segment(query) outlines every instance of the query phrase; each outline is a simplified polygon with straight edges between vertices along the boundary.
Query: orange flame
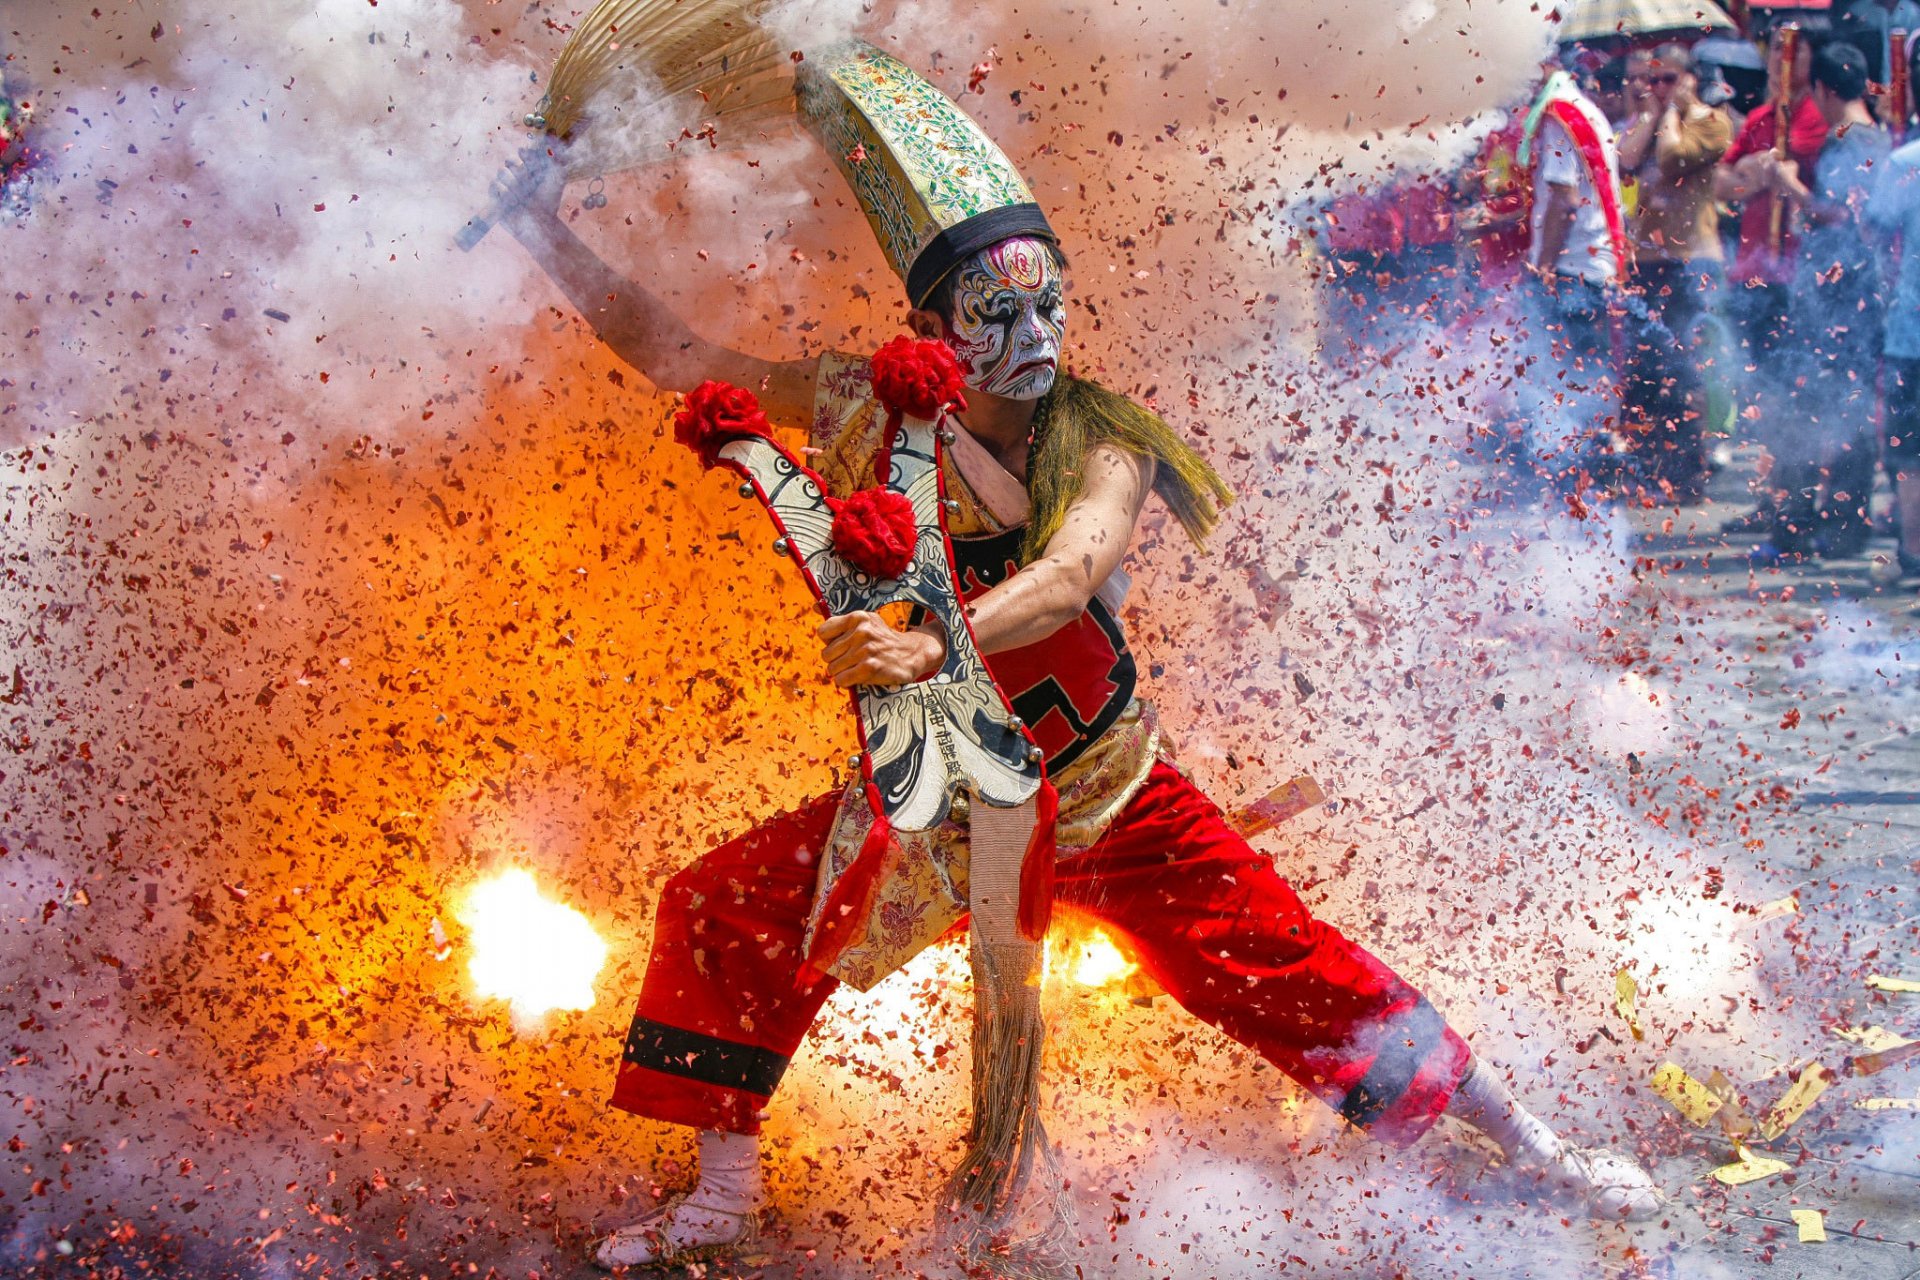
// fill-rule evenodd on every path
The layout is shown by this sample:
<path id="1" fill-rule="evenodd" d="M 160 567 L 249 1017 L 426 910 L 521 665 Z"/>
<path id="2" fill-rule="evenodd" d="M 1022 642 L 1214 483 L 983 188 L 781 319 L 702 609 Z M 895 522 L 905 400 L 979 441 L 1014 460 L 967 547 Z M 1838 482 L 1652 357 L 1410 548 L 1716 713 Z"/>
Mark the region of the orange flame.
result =
<path id="1" fill-rule="evenodd" d="M 1060 950 L 1059 968 L 1062 976 L 1074 984 L 1091 988 L 1101 988 L 1121 985 L 1139 969 L 1138 964 L 1127 957 L 1105 931 L 1095 927 L 1083 933 L 1070 933 L 1064 940 Z"/>

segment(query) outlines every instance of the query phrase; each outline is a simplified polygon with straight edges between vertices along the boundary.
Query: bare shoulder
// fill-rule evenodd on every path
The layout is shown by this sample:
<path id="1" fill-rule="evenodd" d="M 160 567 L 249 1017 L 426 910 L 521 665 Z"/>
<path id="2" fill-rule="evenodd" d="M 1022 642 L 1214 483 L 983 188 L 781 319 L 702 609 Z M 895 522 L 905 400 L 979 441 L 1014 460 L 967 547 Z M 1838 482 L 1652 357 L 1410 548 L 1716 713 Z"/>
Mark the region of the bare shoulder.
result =
<path id="1" fill-rule="evenodd" d="M 1089 448 L 1086 461 L 1086 483 L 1084 493 L 1090 495 L 1098 491 L 1104 494 L 1142 502 L 1153 481 L 1156 463 L 1151 456 L 1129 450 L 1110 442 L 1102 441 Z"/>

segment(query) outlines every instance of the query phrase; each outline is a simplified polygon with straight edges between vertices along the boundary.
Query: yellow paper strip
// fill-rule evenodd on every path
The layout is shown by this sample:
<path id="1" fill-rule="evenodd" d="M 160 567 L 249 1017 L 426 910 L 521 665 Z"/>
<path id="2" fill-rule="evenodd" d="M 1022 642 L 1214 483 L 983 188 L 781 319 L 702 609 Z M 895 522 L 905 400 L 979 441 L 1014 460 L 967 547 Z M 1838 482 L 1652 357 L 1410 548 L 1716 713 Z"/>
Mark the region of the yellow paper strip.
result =
<path id="1" fill-rule="evenodd" d="M 1644 1040 L 1644 1032 L 1638 1020 L 1636 1005 L 1638 991 L 1637 984 L 1629 971 L 1623 968 L 1616 975 L 1616 1011 L 1627 1024 L 1631 1033 L 1636 1040 Z"/>
<path id="2" fill-rule="evenodd" d="M 1679 1112 L 1690 1123 L 1696 1126 L 1705 1125 L 1725 1104 L 1710 1089 L 1674 1063 L 1666 1062 L 1656 1069 L 1651 1079 L 1651 1088 Z"/>
<path id="3" fill-rule="evenodd" d="M 1799 1209 L 1790 1211 L 1790 1215 L 1798 1229 L 1798 1238 L 1800 1243 L 1827 1242 L 1827 1237 L 1824 1228 L 1824 1211 Z"/>
<path id="4" fill-rule="evenodd" d="M 1871 1111 L 1892 1110 L 1905 1110 L 1920 1111 L 1920 1098 L 1872 1098 L 1855 1101 L 1856 1109 Z"/>
<path id="5" fill-rule="evenodd" d="M 1880 1052 L 1915 1043 L 1883 1027 L 1875 1025 L 1864 1028 L 1841 1027 L 1835 1028 L 1833 1033 L 1836 1037 L 1859 1045 L 1869 1052 Z"/>
<path id="6" fill-rule="evenodd" d="M 1897 993 L 1920 993 L 1920 981 L 1876 974 L 1866 978 L 1866 985 L 1874 989 Z"/>
<path id="7" fill-rule="evenodd" d="M 1277 787 L 1262 797 L 1234 811 L 1228 819 L 1241 838 L 1249 838 L 1324 802 L 1324 793 L 1313 777 L 1301 775 Z"/>
<path id="8" fill-rule="evenodd" d="M 1868 1076 L 1920 1057 L 1920 1042 L 1908 1042 L 1901 1045 L 1857 1056 L 1852 1063 L 1854 1075 Z"/>
<path id="9" fill-rule="evenodd" d="M 1727 1186 L 1740 1186 L 1767 1178 L 1786 1171 L 1791 1167 L 1787 1162 L 1769 1157 L 1757 1156 L 1742 1148 L 1739 1160 L 1712 1170 L 1710 1176 Z"/>
<path id="10" fill-rule="evenodd" d="M 1765 903 L 1755 909 L 1754 922 L 1760 923 L 1799 912 L 1798 897 L 1790 896 Z"/>
<path id="11" fill-rule="evenodd" d="M 1834 1081 L 1834 1073 L 1817 1062 L 1802 1072 L 1799 1079 L 1763 1117 L 1760 1130 L 1762 1136 L 1768 1140 L 1776 1139 L 1803 1116 Z"/>

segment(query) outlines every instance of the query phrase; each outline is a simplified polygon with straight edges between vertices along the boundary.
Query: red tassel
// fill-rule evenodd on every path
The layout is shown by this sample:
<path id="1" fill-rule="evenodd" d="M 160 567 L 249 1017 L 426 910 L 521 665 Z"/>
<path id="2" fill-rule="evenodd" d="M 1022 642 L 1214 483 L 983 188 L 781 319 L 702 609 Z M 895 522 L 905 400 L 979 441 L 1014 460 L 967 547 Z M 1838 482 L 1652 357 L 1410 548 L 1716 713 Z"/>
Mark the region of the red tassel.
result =
<path id="1" fill-rule="evenodd" d="M 946 406 L 965 411 L 964 376 L 950 347 L 938 340 L 917 340 L 901 334 L 877 350 L 871 360 L 871 385 L 876 399 L 887 412 L 882 441 L 875 460 L 876 484 L 885 487 L 889 482 L 890 462 L 894 436 L 906 413 L 920 419 L 935 420 Z"/>
<path id="2" fill-rule="evenodd" d="M 1058 811 L 1058 796 L 1052 781 L 1043 779 L 1036 810 L 1036 823 L 1022 862 L 1018 922 L 1021 933 L 1027 940 L 1037 942 L 1044 938 L 1050 923 L 1057 857 L 1056 830 Z"/>
<path id="3" fill-rule="evenodd" d="M 710 468 L 717 464 L 718 451 L 731 440 L 745 436 L 770 438 L 772 429 L 754 394 L 750 390 L 713 380 L 707 380 L 688 393 L 674 420 L 675 439 L 696 452 L 704 466 Z"/>
<path id="4" fill-rule="evenodd" d="M 889 410 L 883 429 L 883 437 L 874 459 L 875 485 L 883 489 L 890 484 L 891 456 L 896 432 L 901 428 L 904 420 L 902 411 L 896 408 Z"/>
<path id="5" fill-rule="evenodd" d="M 964 375 L 951 349 L 943 341 L 919 340 L 901 334 L 880 347 L 871 359 L 871 384 L 876 400 L 893 413 L 904 411 L 920 419 L 933 419 L 944 405 L 966 410 Z"/>
<path id="6" fill-rule="evenodd" d="M 844 950 L 859 936 L 872 913 L 892 839 L 890 823 L 881 812 L 878 791 L 870 782 L 865 790 L 874 820 L 857 856 L 837 880 L 822 911 L 807 963 L 824 975 Z"/>

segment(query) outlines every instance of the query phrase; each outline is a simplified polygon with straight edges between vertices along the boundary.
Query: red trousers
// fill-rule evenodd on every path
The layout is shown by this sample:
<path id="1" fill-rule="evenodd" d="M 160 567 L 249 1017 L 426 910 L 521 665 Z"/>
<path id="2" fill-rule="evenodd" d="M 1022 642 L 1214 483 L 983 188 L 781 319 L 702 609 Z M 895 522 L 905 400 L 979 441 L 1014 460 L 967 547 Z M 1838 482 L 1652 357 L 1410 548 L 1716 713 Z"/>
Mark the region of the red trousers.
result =
<path id="1" fill-rule="evenodd" d="M 1254 1050 L 1356 1124 L 1389 1141 L 1409 1142 L 1432 1126 L 1467 1070 L 1470 1051 L 1429 1002 L 1380 961 L 1310 913 L 1270 862 L 1230 829 L 1219 810 L 1174 769 L 1162 764 L 1094 846 L 1058 864 L 1055 902 L 1099 921 L 1186 1010 Z M 623 1056 L 611 1104 L 646 1118 L 751 1134 L 789 1061 L 837 982 L 800 980 L 800 948 L 818 863 L 840 797 L 835 793 L 779 818 L 717 849 L 671 878 L 659 904 L 653 952 Z"/>

